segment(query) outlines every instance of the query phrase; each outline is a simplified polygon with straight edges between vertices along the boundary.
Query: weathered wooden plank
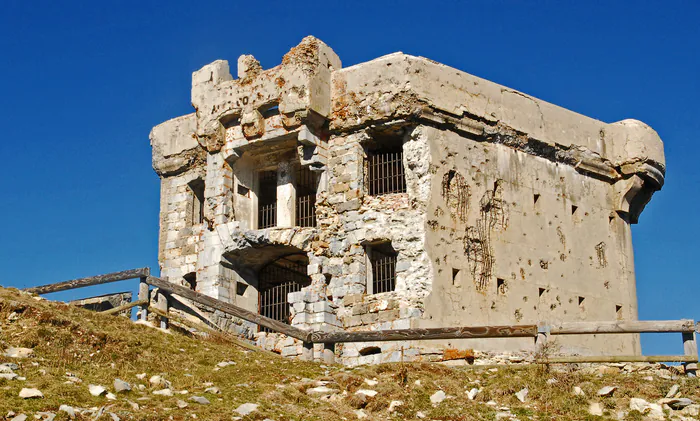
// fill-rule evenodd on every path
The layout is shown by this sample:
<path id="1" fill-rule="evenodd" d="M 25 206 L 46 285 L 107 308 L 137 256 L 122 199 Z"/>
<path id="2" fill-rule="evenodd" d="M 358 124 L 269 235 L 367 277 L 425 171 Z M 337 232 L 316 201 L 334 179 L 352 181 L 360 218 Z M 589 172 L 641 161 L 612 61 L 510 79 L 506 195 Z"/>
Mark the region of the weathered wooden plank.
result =
<path id="1" fill-rule="evenodd" d="M 273 330 L 306 342 L 309 342 L 310 332 L 308 332 L 244 309 L 229 303 L 224 302 L 175 284 L 171 283 L 159 278 L 148 276 L 147 281 L 149 284 L 191 300 L 253 323 Z"/>
<path id="2" fill-rule="evenodd" d="M 684 351 L 685 355 L 690 355 L 696 357 L 696 361 L 685 365 L 686 372 L 691 373 L 695 373 L 699 367 L 697 363 L 698 359 L 697 332 L 683 332 L 682 335 Z"/>
<path id="3" fill-rule="evenodd" d="M 148 320 L 148 305 L 150 302 L 150 293 L 149 286 L 146 282 L 146 278 L 141 276 L 139 286 L 138 299 L 147 303 L 141 307 L 140 312 L 140 320 L 144 321 L 144 322 Z"/>
<path id="4" fill-rule="evenodd" d="M 534 362 L 540 364 L 559 363 L 610 363 L 633 362 L 697 362 L 697 356 L 687 355 L 669 355 L 665 356 L 583 356 L 553 357 L 536 361 Z"/>
<path id="5" fill-rule="evenodd" d="M 33 287 L 25 289 L 26 292 L 38 294 L 43 294 L 67 290 L 89 286 L 102 284 L 137 278 L 150 275 L 150 268 L 142 268 L 129 270 L 101 275 L 77 279 L 51 284 Z"/>
<path id="6" fill-rule="evenodd" d="M 529 337 L 536 338 L 538 333 L 536 325 L 521 325 L 517 326 L 494 326 L 460 327 L 432 328 L 352 332 L 341 331 L 335 332 L 312 332 L 311 341 L 315 343 L 337 343 L 383 341 L 394 341 L 417 340 L 476 338 L 504 338 Z"/>
<path id="7" fill-rule="evenodd" d="M 610 321 L 563 322 L 553 324 L 550 330 L 550 334 L 554 335 L 577 334 L 607 334 L 630 333 L 654 333 L 677 332 L 693 332 L 695 328 L 693 320 L 669 320 L 667 321 Z"/>
<path id="8" fill-rule="evenodd" d="M 159 316 L 160 322 L 160 328 L 164 330 L 168 329 L 168 316 L 167 318 L 168 310 L 168 296 L 159 289 L 156 295 L 156 301 L 155 306 L 161 313 L 167 316 Z"/>
<path id="9" fill-rule="evenodd" d="M 116 314 L 136 306 L 140 306 L 147 305 L 149 301 L 145 300 L 138 300 L 107 310 L 100 312 L 102 314 L 108 315 L 112 314 Z"/>

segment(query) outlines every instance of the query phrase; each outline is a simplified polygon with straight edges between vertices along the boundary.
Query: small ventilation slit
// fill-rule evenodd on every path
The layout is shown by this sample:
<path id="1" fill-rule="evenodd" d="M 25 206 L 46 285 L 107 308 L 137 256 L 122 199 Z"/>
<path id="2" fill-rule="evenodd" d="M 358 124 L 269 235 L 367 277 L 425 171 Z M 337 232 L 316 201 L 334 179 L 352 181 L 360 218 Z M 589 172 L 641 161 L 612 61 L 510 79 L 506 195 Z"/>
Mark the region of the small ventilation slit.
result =
<path id="1" fill-rule="evenodd" d="M 238 282 L 236 285 L 236 294 L 239 296 L 243 296 L 245 293 L 248 287 L 246 284 Z"/>
<path id="2" fill-rule="evenodd" d="M 622 310 L 622 306 L 620 305 L 616 305 L 615 308 L 616 313 L 616 317 L 618 320 L 622 320 L 623 318 Z"/>
<path id="3" fill-rule="evenodd" d="M 452 282 L 454 286 L 459 286 L 459 281 L 458 277 L 460 270 L 455 268 L 453 268 L 452 271 Z"/>
<path id="4" fill-rule="evenodd" d="M 540 194 L 534 194 L 533 197 L 533 203 L 536 204 L 537 204 L 537 203 L 540 198 Z"/>
<path id="5" fill-rule="evenodd" d="M 373 355 L 380 354 L 381 352 L 381 348 L 376 346 L 368 346 L 370 347 L 361 348 L 363 349 L 359 350 L 359 354 L 362 356 Z"/>
<path id="6" fill-rule="evenodd" d="M 583 306 L 585 299 L 586 298 L 582 296 L 578 296 L 578 304 L 579 306 Z"/>
<path id="7" fill-rule="evenodd" d="M 573 216 L 576 212 L 578 208 L 577 206 L 573 205 L 571 207 L 571 213 Z"/>
<path id="8" fill-rule="evenodd" d="M 545 288 L 539 288 L 538 291 L 538 296 L 541 297 L 543 296 L 545 292 Z"/>

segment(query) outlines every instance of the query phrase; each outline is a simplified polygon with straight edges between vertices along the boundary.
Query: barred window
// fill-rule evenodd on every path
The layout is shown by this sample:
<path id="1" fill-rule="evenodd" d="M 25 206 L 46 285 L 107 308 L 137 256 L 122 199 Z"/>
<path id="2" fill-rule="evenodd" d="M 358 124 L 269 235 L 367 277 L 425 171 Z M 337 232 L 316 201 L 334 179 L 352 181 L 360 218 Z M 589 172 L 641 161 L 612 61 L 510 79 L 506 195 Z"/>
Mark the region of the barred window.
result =
<path id="1" fill-rule="evenodd" d="M 395 291 L 396 271 L 397 253 L 392 247 L 390 242 L 384 242 L 366 246 L 366 252 L 369 263 L 368 285 L 371 279 L 371 289 L 367 293 L 374 294 Z"/>
<path id="2" fill-rule="evenodd" d="M 305 254 L 296 254 L 280 258 L 264 267 L 259 273 L 259 314 L 286 323 L 290 323 L 290 306 L 288 302 L 288 293 L 297 292 L 311 283 L 311 279 L 307 274 L 308 259 Z M 260 327 L 260 331 L 270 332 L 272 330 Z"/>
<path id="3" fill-rule="evenodd" d="M 264 171 L 259 173 L 258 214 L 258 228 L 261 229 L 268 228 L 276 226 L 276 222 L 277 190 L 277 175 L 276 171 Z"/>
<path id="4" fill-rule="evenodd" d="M 296 226 L 305 227 L 312 227 L 316 226 L 316 197 L 318 181 L 318 173 L 312 171 L 306 167 L 301 167 L 297 173 L 296 190 L 297 195 L 296 210 Z"/>
<path id="5" fill-rule="evenodd" d="M 403 153 L 401 149 L 394 149 L 388 151 L 380 150 L 373 152 L 368 152 L 366 167 L 368 190 L 370 195 L 375 196 L 393 193 L 399 193 L 406 192 L 406 187 L 403 163 Z"/>

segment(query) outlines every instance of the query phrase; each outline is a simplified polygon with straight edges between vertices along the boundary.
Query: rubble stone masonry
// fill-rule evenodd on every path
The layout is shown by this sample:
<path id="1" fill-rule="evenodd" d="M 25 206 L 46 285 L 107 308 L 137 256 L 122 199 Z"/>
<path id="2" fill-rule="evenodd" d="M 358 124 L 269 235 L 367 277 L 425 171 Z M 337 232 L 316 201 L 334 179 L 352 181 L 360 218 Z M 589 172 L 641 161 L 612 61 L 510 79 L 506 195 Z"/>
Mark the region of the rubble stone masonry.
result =
<path id="1" fill-rule="evenodd" d="M 337 55 L 321 41 L 309 36 L 284 56 L 280 65 L 265 71 L 252 56 L 241 56 L 235 80 L 226 61 L 218 60 L 193 73 L 191 102 L 196 112 L 160 124 L 152 130 L 153 166 L 161 179 L 159 259 L 162 277 L 211 296 L 310 330 L 370 330 L 477 325 L 512 325 L 560 321 L 637 319 L 637 307 L 630 224 L 635 223 L 652 194 L 663 186 L 665 167 L 663 144 L 654 130 L 635 119 L 606 124 L 421 57 L 397 53 L 343 69 Z M 404 360 L 438 360 L 480 352 L 533 351 L 532 339 L 473 339 L 452 341 L 364 343 L 336 345 L 336 358 L 348 365 Z M 566 352 L 627 355 L 641 353 L 636 334 L 558 338 Z M 216 324 L 257 341 L 259 345 L 292 357 L 301 354 L 300 342 L 212 312 Z"/>

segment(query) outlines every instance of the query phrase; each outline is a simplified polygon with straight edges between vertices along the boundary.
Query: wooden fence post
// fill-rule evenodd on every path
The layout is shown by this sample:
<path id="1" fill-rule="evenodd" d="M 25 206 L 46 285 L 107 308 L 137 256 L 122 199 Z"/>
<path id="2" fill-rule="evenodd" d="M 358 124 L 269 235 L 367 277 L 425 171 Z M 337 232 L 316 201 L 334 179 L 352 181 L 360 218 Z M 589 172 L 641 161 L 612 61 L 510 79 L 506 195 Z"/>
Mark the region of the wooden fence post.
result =
<path id="1" fill-rule="evenodd" d="M 302 361 L 313 361 L 314 359 L 314 344 L 311 342 L 304 342 L 303 345 L 302 353 L 301 358 Z"/>
<path id="2" fill-rule="evenodd" d="M 147 277 L 141 277 L 140 280 L 138 296 L 138 300 L 142 301 L 146 301 L 146 304 L 140 307 L 140 320 L 146 322 L 148 317 L 148 308 L 150 300 L 149 286 L 146 282 Z"/>
<path id="3" fill-rule="evenodd" d="M 700 322 L 696 327 L 696 332 L 683 332 L 682 334 L 684 351 L 684 355 L 689 356 L 698 356 L 697 335 L 697 327 L 700 327 Z M 688 363 L 684 365 L 686 373 L 690 376 L 695 377 L 698 367 L 698 363 Z"/>
<path id="4" fill-rule="evenodd" d="M 168 314 L 168 304 L 167 299 L 167 295 L 159 290 L 157 296 L 156 308 L 161 312 L 166 315 Z M 168 321 L 167 317 L 160 316 L 160 329 L 168 329 Z"/>
<path id="5" fill-rule="evenodd" d="M 538 323 L 537 330 L 537 335 L 535 340 L 536 348 L 536 352 L 544 352 L 546 344 L 547 344 L 551 329 L 550 325 L 546 322 Z"/>

